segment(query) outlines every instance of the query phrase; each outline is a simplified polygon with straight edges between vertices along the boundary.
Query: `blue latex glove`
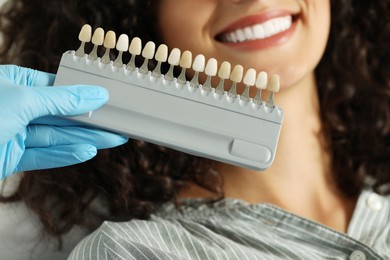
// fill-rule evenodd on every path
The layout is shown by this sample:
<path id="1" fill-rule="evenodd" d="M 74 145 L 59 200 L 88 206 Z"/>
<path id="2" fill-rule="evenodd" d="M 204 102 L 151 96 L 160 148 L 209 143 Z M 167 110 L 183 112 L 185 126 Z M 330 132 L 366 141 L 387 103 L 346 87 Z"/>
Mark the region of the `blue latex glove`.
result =
<path id="1" fill-rule="evenodd" d="M 96 155 L 98 149 L 108 148 L 120 145 L 126 142 L 127 138 L 109 132 L 83 127 L 71 121 L 53 116 L 65 116 L 82 114 L 101 107 L 108 99 L 108 93 L 104 88 L 93 86 L 76 86 L 50 87 L 53 83 L 55 75 L 11 65 L 0 65 L 0 179 L 16 172 L 61 167 L 79 163 L 90 159 Z"/>

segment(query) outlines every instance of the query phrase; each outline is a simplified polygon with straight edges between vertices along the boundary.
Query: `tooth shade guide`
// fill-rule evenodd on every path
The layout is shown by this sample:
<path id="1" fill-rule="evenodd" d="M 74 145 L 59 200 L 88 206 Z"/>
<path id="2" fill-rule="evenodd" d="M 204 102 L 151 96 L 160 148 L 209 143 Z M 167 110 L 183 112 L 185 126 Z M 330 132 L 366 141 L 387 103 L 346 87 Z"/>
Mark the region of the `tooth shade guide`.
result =
<path id="1" fill-rule="evenodd" d="M 75 55 L 79 57 L 83 57 L 85 54 L 85 45 L 86 43 L 91 41 L 92 33 L 92 28 L 91 26 L 86 24 L 87 25 L 84 25 L 80 31 L 79 36 L 80 37 L 78 37 L 81 43 L 79 48 L 78 49 L 75 53 Z"/>
<path id="2" fill-rule="evenodd" d="M 248 71 L 254 71 L 249 69 L 243 76 L 243 69 L 241 65 L 236 65 L 232 72 L 230 63 L 223 61 L 217 72 L 216 66 L 208 63 L 217 63 L 216 59 L 210 58 L 205 65 L 205 57 L 201 54 L 197 55 L 192 64 L 192 56 L 191 52 L 187 50 L 181 55 L 180 50 L 175 47 L 167 58 L 168 47 L 161 44 L 155 53 L 155 43 L 149 42 L 142 49 L 141 39 L 137 37 L 133 38 L 129 47 L 127 36 L 127 42 L 119 39 L 125 35 L 120 36 L 117 43 L 115 44 L 115 33 L 109 30 L 102 41 L 103 29 L 98 28 L 91 37 L 94 47 L 103 45 L 106 49 L 106 53 L 99 61 L 103 63 L 107 63 L 104 58 L 109 51 L 110 47 L 116 45 L 116 48 L 119 52 L 116 59 L 113 63 L 115 67 L 123 67 L 122 55 L 125 50 L 131 54 L 131 59 L 126 69 L 131 71 L 136 69 L 135 60 L 137 53 L 142 55 L 145 60 L 142 67 L 136 71 L 145 74 L 149 73 L 149 69 L 147 64 L 151 58 L 157 61 L 157 65 L 150 72 L 152 76 L 157 77 L 163 75 L 166 80 L 175 80 L 174 69 L 176 65 L 181 71 L 175 82 L 184 85 L 187 83 L 186 74 L 188 68 L 192 68 L 193 79 L 189 82 L 191 87 L 197 88 L 201 86 L 203 90 L 212 91 L 222 96 L 225 92 L 225 84 L 231 88 L 227 93 L 229 97 L 238 97 L 246 101 L 250 100 L 258 104 L 263 102 L 261 96 L 263 89 L 267 87 L 270 93 L 267 103 L 270 107 L 274 106 L 274 94 L 279 88 L 279 84 L 263 84 L 268 80 L 260 77 L 263 83 L 258 83 L 259 75 L 256 81 L 253 85 L 253 75 L 250 81 L 247 77 Z M 161 69 L 162 63 L 167 63 L 171 66 L 165 76 Z M 90 54 L 89 59 L 93 59 L 94 50 Z M 160 53 L 160 47 L 164 49 L 164 54 Z M 95 36 L 98 31 L 102 32 L 99 36 Z M 267 76 L 265 72 L 260 72 L 259 74 Z M 177 51 L 179 55 L 170 55 Z M 257 87 L 257 94 L 255 88 L 250 87 L 254 85 Z M 205 80 L 203 85 L 199 79 Z M 134 61 L 134 66 L 128 66 Z M 134 42 L 139 43 L 134 47 Z M 253 94 L 253 98 L 250 98 L 251 94 Z M 224 66 L 225 70 L 220 69 Z M 112 40 L 108 41 L 109 37 Z M 243 94 L 239 95 L 240 91 Z M 216 87 L 213 88 L 214 83 Z"/>
<path id="3" fill-rule="evenodd" d="M 157 77 L 161 75 L 162 74 L 161 69 L 161 64 L 162 62 L 166 62 L 168 57 L 168 49 L 167 45 L 163 44 L 161 44 L 157 49 L 155 56 L 155 60 L 158 62 L 155 68 L 152 73 L 152 76 Z"/>
<path id="4" fill-rule="evenodd" d="M 161 68 L 161 61 L 158 61 L 156 66 L 153 71 L 151 75 L 154 77 L 156 77 L 156 78 L 162 75 Z"/>
<path id="5" fill-rule="evenodd" d="M 253 146 L 260 145 L 260 151 L 265 147 L 267 156 L 260 162 L 269 162 L 275 150 L 274 145 L 278 141 L 274 139 L 274 135 L 278 136 L 283 114 L 281 110 L 253 104 L 249 105 L 234 100 L 230 102 L 227 96 L 205 95 L 200 89 L 191 89 L 188 84 L 179 88 L 173 84 L 164 84 L 163 78 L 141 77 L 137 71 L 129 73 L 124 69 L 113 72 L 111 65 L 105 66 L 99 66 L 98 62 L 86 62 L 86 56 L 82 59 L 76 59 L 73 52 L 67 52 L 62 58 L 55 85 L 74 84 L 81 80 L 89 84 L 100 84 L 110 92 L 110 100 L 101 109 L 94 111 L 90 117 L 82 115 L 72 119 L 82 122 L 92 124 L 106 129 L 153 142 L 165 146 L 173 144 L 175 149 L 196 153 L 204 149 L 209 150 L 207 154 L 199 153 L 197 154 L 206 157 L 220 153 L 220 148 L 225 149 L 221 158 L 229 159 L 234 155 L 242 155 L 242 151 L 247 151 L 246 144 Z M 257 155 L 248 158 L 256 161 Z M 191 144 L 197 145 L 196 149 L 192 149 Z M 248 162 L 247 157 L 240 161 Z M 230 159 L 230 164 L 237 161 Z M 168 137 L 169 141 L 162 142 Z"/>
<path id="6" fill-rule="evenodd" d="M 197 72 L 203 72 L 205 68 L 205 56 L 201 54 L 199 54 L 195 57 L 192 67 L 192 69 Z"/>
<path id="7" fill-rule="evenodd" d="M 192 62 L 192 53 L 189 51 L 187 50 L 182 53 L 179 64 L 181 68 L 181 72 L 177 79 L 177 82 L 180 84 L 185 84 L 187 80 L 186 77 L 186 70 L 190 68 L 191 68 Z"/>
<path id="8" fill-rule="evenodd" d="M 195 71 L 193 77 L 190 82 L 190 86 L 194 88 L 197 88 L 198 87 L 200 83 L 199 82 L 199 72 L 197 71 Z"/>
<path id="9" fill-rule="evenodd" d="M 144 61 L 142 66 L 140 67 L 139 72 L 143 74 L 147 74 L 149 70 L 148 65 L 150 59 L 153 59 L 155 52 L 155 43 L 151 41 L 150 41 L 148 42 L 147 42 L 141 53 L 144 58 Z"/>
<path id="10" fill-rule="evenodd" d="M 177 79 L 177 81 L 178 83 L 183 85 L 186 84 L 187 81 L 186 76 L 186 68 L 182 67 L 180 74 Z"/>
<path id="11" fill-rule="evenodd" d="M 262 104 L 262 89 L 257 89 L 257 91 L 255 97 L 253 99 L 254 103 L 260 104 L 261 102 Z"/>
<path id="12" fill-rule="evenodd" d="M 230 76 L 230 80 L 233 82 L 232 85 L 231 89 L 229 91 L 228 96 L 231 97 L 235 97 L 237 96 L 237 92 L 236 87 L 237 89 L 237 83 L 241 82 L 243 75 L 243 69 L 242 65 L 235 65 L 232 71 Z"/>
<path id="13" fill-rule="evenodd" d="M 280 88 L 280 79 L 278 75 L 274 74 L 270 77 L 270 78 L 267 88 L 269 91 L 274 92 L 278 92 Z"/>
<path id="14" fill-rule="evenodd" d="M 257 103 L 261 103 L 262 101 L 262 97 L 261 99 L 262 94 L 262 90 L 266 89 L 267 88 L 268 80 L 268 76 L 266 72 L 262 71 L 258 73 L 256 80 L 255 85 L 257 89 L 257 92 L 254 98 L 254 102 Z"/>
<path id="15" fill-rule="evenodd" d="M 104 48 L 106 49 L 104 54 L 101 59 L 101 62 L 105 64 L 109 64 L 111 61 L 110 57 L 110 53 L 111 49 L 114 49 L 116 45 L 116 33 L 113 31 L 111 30 L 106 33 L 103 44 Z"/>
<path id="16" fill-rule="evenodd" d="M 220 95 L 223 95 L 225 91 L 225 79 L 221 78 L 220 79 L 220 80 L 217 87 L 216 86 L 215 92 Z"/>
<path id="17" fill-rule="evenodd" d="M 137 55 L 131 55 L 131 56 L 130 60 L 126 66 L 126 68 L 130 71 L 134 71 L 136 68 L 135 60 L 136 56 Z"/>
<path id="18" fill-rule="evenodd" d="M 231 65 L 229 62 L 225 61 L 221 63 L 221 65 L 218 70 L 218 76 L 220 79 L 220 80 L 217 87 L 215 91 L 217 94 L 222 95 L 224 94 L 225 89 L 224 84 L 225 86 L 225 80 L 230 78 L 231 70 Z"/>
<path id="19" fill-rule="evenodd" d="M 145 58 L 144 57 L 144 61 L 142 65 L 139 69 L 139 72 L 143 74 L 147 74 L 149 70 L 148 67 L 149 59 Z"/>
<path id="20" fill-rule="evenodd" d="M 205 56 L 201 54 L 198 54 L 195 58 L 193 63 L 192 66 L 193 71 L 195 72 L 193 77 L 191 81 L 190 82 L 191 87 L 197 88 L 199 85 L 199 73 L 204 71 L 205 67 Z"/>
<path id="21" fill-rule="evenodd" d="M 129 37 L 125 34 L 121 34 L 118 39 L 116 46 L 117 51 L 118 49 L 118 54 L 117 58 L 114 62 L 114 66 L 119 68 L 123 66 L 123 52 L 125 52 L 128 50 L 129 42 Z"/>
<path id="22" fill-rule="evenodd" d="M 274 74 L 270 77 L 270 79 L 267 86 L 267 90 L 270 91 L 269 97 L 267 103 L 268 106 L 271 107 L 275 107 L 274 97 L 274 93 L 278 92 L 280 88 L 280 79 L 278 75 Z"/>
<path id="23" fill-rule="evenodd" d="M 134 37 L 131 42 L 129 48 L 129 53 L 133 55 L 140 55 L 142 51 L 142 42 L 140 38 L 138 37 Z"/>
<path id="24" fill-rule="evenodd" d="M 97 60 L 98 56 L 97 55 L 97 51 L 99 46 L 103 45 L 104 41 L 104 30 L 100 27 L 96 29 L 92 37 L 92 39 L 91 41 L 94 45 L 93 49 L 89 55 L 88 56 L 89 59 L 94 61 Z"/>
<path id="25" fill-rule="evenodd" d="M 104 30 L 100 27 L 95 30 L 93 35 L 92 38 L 91 42 L 95 45 L 99 46 L 103 45 L 104 41 Z"/>
<path id="26" fill-rule="evenodd" d="M 202 86 L 202 89 L 207 91 L 211 91 L 212 87 L 212 83 L 211 82 L 212 76 L 207 76 L 206 80 Z"/>
<path id="27" fill-rule="evenodd" d="M 128 63 L 126 67 L 128 70 L 132 71 L 136 69 L 136 56 L 140 55 L 142 50 L 142 42 L 140 38 L 138 37 L 134 37 L 131 41 L 129 48 L 129 52 L 131 55 L 130 61 Z"/>
<path id="28" fill-rule="evenodd" d="M 228 96 L 232 98 L 235 98 L 237 95 L 237 82 L 235 82 L 233 81 L 232 85 L 228 93 Z"/>
<path id="29" fill-rule="evenodd" d="M 63 54 L 54 86 L 82 83 L 94 85 L 98 84 L 110 91 L 110 99 L 102 108 L 87 115 L 72 117 L 74 120 L 131 136 L 192 154 L 229 163 L 235 164 L 241 167 L 252 167 L 257 170 L 266 169 L 272 163 L 283 118 L 283 111 L 273 104 L 273 98 L 267 103 L 256 104 L 251 98 L 248 102 L 243 102 L 238 97 L 245 96 L 245 92 L 236 98 L 229 97 L 225 91 L 223 95 L 217 95 L 217 89 L 211 89 L 211 94 L 207 94 L 201 85 L 196 88 L 191 87 L 188 81 L 183 85 L 167 82 L 161 77 L 151 77 L 151 70 L 146 77 L 137 69 L 131 72 L 125 67 L 119 70 L 114 68 L 112 60 L 108 65 L 102 65 L 100 58 L 95 62 L 90 62 L 85 54 L 82 58 L 76 58 L 74 50 Z M 251 85 L 253 81 L 249 80 L 247 76 L 236 75 L 237 72 L 216 75 L 208 69 L 201 71 L 202 67 L 190 66 L 203 81 L 203 77 L 211 76 L 214 82 L 218 81 L 217 75 L 222 81 L 239 86 L 240 93 L 244 85 Z M 279 84 L 275 76 L 267 88 L 273 93 L 279 89 Z M 154 57 L 153 61 L 159 61 L 158 57 Z M 188 69 L 184 64 L 181 68 Z M 125 53 L 129 55 L 129 50 Z"/>
<path id="30" fill-rule="evenodd" d="M 179 63 L 180 67 L 188 69 L 189 68 L 191 68 L 192 62 L 192 53 L 190 51 L 186 50 L 186 52 L 185 50 L 181 56 L 180 61 Z"/>
<path id="31" fill-rule="evenodd" d="M 207 91 L 211 91 L 212 87 L 211 81 L 212 77 L 217 75 L 218 66 L 217 61 L 215 58 L 210 58 L 207 63 L 205 69 L 205 73 L 207 76 L 207 78 L 204 84 L 203 85 L 203 89 Z"/>
<path id="32" fill-rule="evenodd" d="M 168 64 L 170 64 L 170 67 L 167 73 L 165 74 L 164 79 L 170 81 L 172 81 L 174 78 L 174 67 L 180 64 L 181 57 L 181 53 L 180 49 L 176 48 L 173 48 L 170 53 L 168 59 Z M 178 83 L 185 84 L 185 82 L 183 83 L 180 82 Z"/>
<path id="33" fill-rule="evenodd" d="M 235 65 L 232 71 L 230 76 L 230 80 L 232 80 L 232 81 L 237 83 L 241 82 L 241 81 L 243 77 L 243 69 L 242 65 Z"/>
<path id="34" fill-rule="evenodd" d="M 244 92 L 240 95 L 240 99 L 246 102 L 249 101 L 249 90 L 251 86 L 255 85 L 256 79 L 256 71 L 252 68 L 251 68 L 247 70 L 243 79 L 243 83 L 245 84 L 245 88 Z"/>

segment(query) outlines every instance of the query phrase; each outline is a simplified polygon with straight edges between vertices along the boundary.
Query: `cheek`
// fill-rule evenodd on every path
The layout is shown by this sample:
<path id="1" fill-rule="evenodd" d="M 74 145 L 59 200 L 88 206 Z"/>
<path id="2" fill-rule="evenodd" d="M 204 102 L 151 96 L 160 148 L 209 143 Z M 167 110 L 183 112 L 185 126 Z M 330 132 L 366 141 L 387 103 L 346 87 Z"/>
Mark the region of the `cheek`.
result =
<path id="1" fill-rule="evenodd" d="M 174 5 L 173 1 L 169 0 L 161 0 L 158 10 L 158 24 L 160 33 L 164 42 L 171 48 L 174 47 L 170 44 L 177 37 L 175 36 L 183 34 L 186 27 L 186 21 L 185 16 L 186 10 L 183 10 L 181 13 L 178 5 Z M 182 21 L 180 23 L 177 21 Z"/>
<path id="2" fill-rule="evenodd" d="M 330 25 L 330 6 L 329 1 L 323 0 L 314 0 L 312 6 L 310 6 L 311 10 L 311 14 L 308 17 L 308 23 L 307 27 L 308 35 L 310 35 L 311 43 L 311 48 L 313 52 L 314 60 L 315 65 L 317 65 L 325 50 L 329 35 Z"/>
<path id="3" fill-rule="evenodd" d="M 298 83 L 302 80 L 309 74 L 313 73 L 313 72 L 321 59 L 325 50 L 328 39 L 330 26 L 330 6 L 329 1 L 323 0 L 315 0 L 311 1 L 307 1 L 307 7 L 303 12 L 299 27 L 299 33 L 294 45 L 290 51 L 291 55 L 286 55 L 285 62 L 275 68 L 276 73 L 280 74 L 283 81 L 283 86 L 286 87 L 294 85 Z M 288 66 L 281 65 L 283 64 L 288 64 Z"/>
<path id="4" fill-rule="evenodd" d="M 159 16 L 158 21 L 161 35 L 163 40 L 171 49 L 176 47 L 182 50 L 190 50 L 195 54 L 197 50 L 202 49 L 200 46 L 204 44 L 203 40 L 207 38 L 207 32 L 205 29 L 211 18 L 214 6 L 213 0 L 200 0 L 196 1 L 190 0 L 162 0 L 159 9 Z"/>

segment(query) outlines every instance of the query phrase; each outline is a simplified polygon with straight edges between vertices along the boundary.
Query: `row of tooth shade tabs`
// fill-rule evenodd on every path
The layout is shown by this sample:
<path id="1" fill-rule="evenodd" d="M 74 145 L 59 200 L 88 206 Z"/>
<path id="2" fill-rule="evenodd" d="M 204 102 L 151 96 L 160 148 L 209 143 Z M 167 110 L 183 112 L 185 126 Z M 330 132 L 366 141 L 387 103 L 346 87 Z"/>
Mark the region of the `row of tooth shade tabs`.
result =
<path id="1" fill-rule="evenodd" d="M 211 83 L 211 78 L 217 75 L 220 79 L 218 86 L 215 87 L 215 92 L 219 94 L 224 94 L 224 82 L 229 79 L 233 82 L 231 87 L 227 94 L 232 97 L 237 97 L 237 84 L 242 81 L 245 85 L 245 89 L 239 98 L 244 101 L 250 101 L 249 93 L 250 87 L 255 86 L 258 90 L 253 100 L 255 102 L 263 102 L 261 98 L 262 90 L 267 89 L 270 93 L 267 103 L 270 106 L 274 107 L 274 93 L 279 91 L 280 85 L 279 76 L 275 74 L 270 77 L 269 82 L 267 73 L 263 71 L 257 73 L 255 69 L 251 68 L 244 73 L 243 65 L 235 65 L 231 70 L 231 64 L 226 61 L 222 62 L 219 68 L 217 60 L 213 58 L 208 59 L 207 63 L 204 55 L 198 54 L 192 63 L 192 53 L 187 50 L 182 53 L 179 48 L 173 48 L 169 54 L 167 45 L 163 44 L 159 45 L 156 51 L 156 44 L 151 41 L 147 42 L 143 48 L 141 38 L 135 37 L 129 42 L 129 37 L 125 34 L 121 34 L 118 39 L 113 31 L 104 32 L 103 28 L 97 28 L 92 35 L 92 27 L 87 24 L 82 27 L 79 36 L 81 44 L 75 55 L 81 57 L 87 56 L 89 60 L 96 60 L 100 59 L 100 62 L 107 64 L 112 63 L 116 67 L 125 67 L 129 70 L 136 70 L 135 57 L 140 55 L 145 59 L 142 65 L 138 70 L 139 73 L 147 74 L 149 70 L 148 66 L 149 60 L 154 59 L 158 62 L 151 74 L 155 77 L 163 76 L 165 80 L 174 81 L 174 66 L 181 66 L 181 72 L 177 79 L 177 83 L 182 84 L 186 84 L 186 70 L 192 68 L 194 75 L 189 82 L 191 87 L 199 87 L 199 73 L 204 73 L 207 77 L 205 82 L 201 85 L 203 90 L 210 91 L 214 88 Z M 124 65 L 122 55 L 126 52 L 131 53 L 131 58 L 127 65 Z M 169 64 L 169 70 L 164 76 L 161 72 L 161 64 L 166 62 Z M 85 54 L 85 44 L 91 41 L 94 46 L 92 50 L 89 54 Z M 115 48 L 118 52 L 117 58 L 112 62 L 110 58 L 110 50 Z M 99 46 L 103 46 L 106 50 L 103 56 L 99 58 L 97 52 Z"/>

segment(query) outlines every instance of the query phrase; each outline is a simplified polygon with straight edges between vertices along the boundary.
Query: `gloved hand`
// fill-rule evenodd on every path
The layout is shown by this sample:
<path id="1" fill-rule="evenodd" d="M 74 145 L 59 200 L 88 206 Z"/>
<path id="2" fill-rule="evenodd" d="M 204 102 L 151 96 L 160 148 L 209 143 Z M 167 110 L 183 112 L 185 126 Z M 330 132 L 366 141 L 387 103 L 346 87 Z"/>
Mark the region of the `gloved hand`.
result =
<path id="1" fill-rule="evenodd" d="M 82 114 L 98 108 L 108 100 L 108 92 L 103 88 L 95 86 L 76 86 L 50 87 L 53 83 L 55 75 L 11 65 L 0 65 L 0 179 L 4 178 L 12 173 L 37 169 L 45 169 L 66 166 L 83 162 L 90 159 L 96 155 L 98 149 L 108 148 L 120 145 L 126 142 L 127 138 L 109 132 L 83 127 L 71 121 L 53 116 L 66 116 Z"/>

